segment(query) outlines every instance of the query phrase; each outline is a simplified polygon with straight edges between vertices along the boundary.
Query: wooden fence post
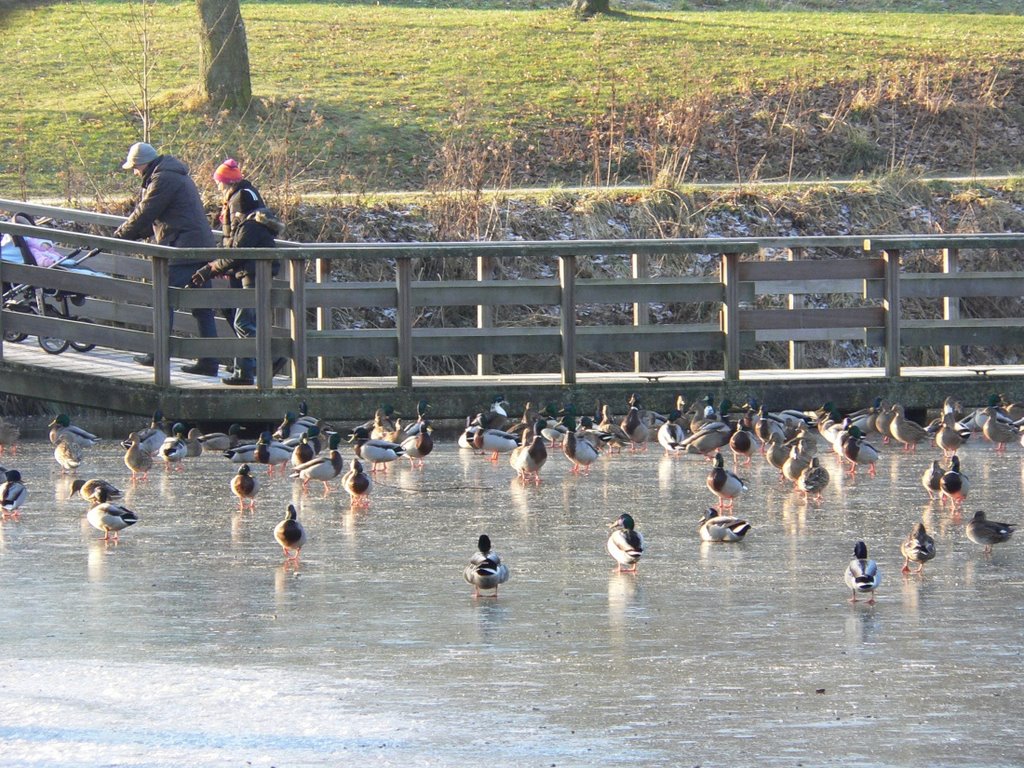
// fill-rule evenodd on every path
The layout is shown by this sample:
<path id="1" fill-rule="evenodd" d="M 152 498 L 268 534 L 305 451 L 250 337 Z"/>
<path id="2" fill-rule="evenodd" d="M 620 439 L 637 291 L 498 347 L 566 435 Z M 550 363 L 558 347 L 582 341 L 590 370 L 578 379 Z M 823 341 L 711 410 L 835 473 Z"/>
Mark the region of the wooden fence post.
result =
<path id="1" fill-rule="evenodd" d="M 273 314 L 271 300 L 271 290 L 273 262 L 268 260 L 255 260 L 255 288 L 256 346 L 256 381 L 257 389 L 262 390 L 272 389 L 273 385 L 271 340 L 273 333 Z M 239 371 L 235 375 L 241 375 Z"/>
<path id="2" fill-rule="evenodd" d="M 649 277 L 649 256 L 645 253 L 639 254 L 635 253 L 631 255 L 633 279 L 640 279 Z M 645 303 L 633 303 L 633 323 L 634 327 L 646 326 L 650 324 L 650 314 L 649 305 Z M 640 373 L 650 370 L 650 353 L 646 351 L 634 351 L 634 372 Z"/>
<path id="3" fill-rule="evenodd" d="M 305 259 L 298 258 L 288 260 L 291 297 L 289 316 L 291 351 L 292 386 L 299 388 L 307 387 L 306 316 L 305 277 Z"/>
<path id="4" fill-rule="evenodd" d="M 399 256 L 396 261 L 397 298 L 396 319 L 396 325 L 398 333 L 398 365 L 397 386 L 402 387 L 412 387 L 413 350 L 412 345 L 412 302 L 411 298 L 412 264 L 411 258 L 404 256 Z"/>
<path id="5" fill-rule="evenodd" d="M 169 285 L 169 261 L 166 257 L 156 256 L 151 257 L 153 277 L 152 285 L 153 295 L 153 335 L 154 381 L 157 386 L 166 387 L 170 386 L 169 339 L 169 319 L 170 305 L 168 293 Z"/>
<path id="6" fill-rule="evenodd" d="M 890 377 L 898 377 L 901 371 L 900 306 L 900 288 L 899 284 L 900 264 L 900 250 L 883 250 L 882 257 L 885 263 L 885 284 L 883 302 L 883 307 L 886 311 L 885 320 L 885 376 Z"/>
<path id="7" fill-rule="evenodd" d="M 332 312 L 330 307 L 318 306 L 316 310 L 316 331 L 332 330 Z M 315 279 L 317 286 L 327 282 L 331 271 L 331 260 L 318 257 L 315 261 Z M 317 356 L 317 377 L 321 379 L 327 377 L 326 362 L 324 357 Z M 292 281 L 293 296 L 296 282 Z"/>
<path id="8" fill-rule="evenodd" d="M 566 385 L 574 385 L 576 381 L 576 361 L 575 338 L 576 313 L 575 300 L 575 280 L 577 260 L 575 255 L 559 255 L 559 273 L 561 293 L 560 320 L 561 352 L 561 384 Z"/>
<path id="9" fill-rule="evenodd" d="M 738 380 L 740 366 L 739 309 L 738 265 L 740 257 L 740 253 L 722 253 L 721 258 L 721 277 L 724 287 L 724 300 L 721 313 L 721 324 L 725 337 L 725 344 L 723 365 L 725 381 Z"/>
<path id="10" fill-rule="evenodd" d="M 789 350 L 789 365 L 790 371 L 805 368 L 805 342 L 789 340 L 788 344 Z M 807 305 L 806 294 L 788 294 L 788 309 L 793 310 L 804 309 Z M 798 247 L 788 248 L 788 260 L 792 262 L 802 260 L 805 254 L 805 249 Z"/>
<path id="11" fill-rule="evenodd" d="M 477 280 L 481 282 L 493 280 L 495 275 L 496 260 L 490 256 L 477 256 Z M 477 329 L 488 329 L 494 327 L 495 309 L 492 305 L 477 305 Z M 493 354 L 477 354 L 477 376 L 493 375 L 494 371 L 493 360 Z"/>
<path id="12" fill-rule="evenodd" d="M 955 321 L 960 319 L 960 298 L 956 296 L 943 296 L 943 316 L 945 321 Z M 955 274 L 959 268 L 959 248 L 944 248 L 942 252 L 943 258 L 943 273 L 948 274 Z M 957 345 L 945 345 L 944 350 L 944 366 L 959 366 L 961 362 L 961 347 Z"/>

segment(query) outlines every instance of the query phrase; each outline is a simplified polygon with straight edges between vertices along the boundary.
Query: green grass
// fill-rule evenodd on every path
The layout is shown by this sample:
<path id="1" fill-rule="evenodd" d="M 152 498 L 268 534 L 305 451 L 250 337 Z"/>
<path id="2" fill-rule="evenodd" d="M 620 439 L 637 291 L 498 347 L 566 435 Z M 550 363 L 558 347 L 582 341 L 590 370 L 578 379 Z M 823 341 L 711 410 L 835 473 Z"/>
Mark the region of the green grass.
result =
<path id="1" fill-rule="evenodd" d="M 451 157 L 439 165 L 439 147 L 465 146 L 510 164 L 509 153 L 535 151 L 530 179 L 576 184 L 588 159 L 536 167 L 557 154 L 559 138 L 575 132 L 583 137 L 610 113 L 711 95 L 729 100 L 755 89 L 836 87 L 849 90 L 882 77 L 912 78 L 923 71 L 935 83 L 962 73 L 998 71 L 1018 63 L 1024 23 L 1017 0 L 949 3 L 941 0 L 857 2 L 612 2 L 617 14 L 585 21 L 574 18 L 561 3 L 509 0 L 505 2 L 243 3 L 257 106 L 244 119 L 186 108 L 197 76 L 196 13 L 192 2 L 161 2 L 154 6 L 151 33 L 154 67 L 149 79 L 154 106 L 153 142 L 205 171 L 229 153 L 260 164 L 291 190 L 335 191 L 418 188 L 453 170 Z M 17 11 L 8 17 L 0 82 L 5 106 L 0 115 L 0 196 L 67 196 L 120 193 L 132 186 L 118 167 L 126 148 L 142 131 L 133 107 L 140 95 L 141 49 L 137 2 L 87 0 Z M 863 12 L 795 11 L 854 7 Z M 951 7 L 989 13 L 944 14 Z M 727 7 L 707 13 L 680 9 Z"/>

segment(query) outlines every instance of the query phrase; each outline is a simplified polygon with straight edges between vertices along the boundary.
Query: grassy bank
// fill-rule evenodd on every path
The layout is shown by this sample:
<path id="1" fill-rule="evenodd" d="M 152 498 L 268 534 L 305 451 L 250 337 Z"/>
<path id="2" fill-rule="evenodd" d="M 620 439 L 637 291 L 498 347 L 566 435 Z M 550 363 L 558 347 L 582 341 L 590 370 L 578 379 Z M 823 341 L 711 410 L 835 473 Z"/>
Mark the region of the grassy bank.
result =
<path id="1" fill-rule="evenodd" d="M 265 2 L 244 4 L 256 102 L 242 118 L 195 107 L 195 4 L 89 0 L 70 4 L 44 4 L 9 14 L 1 84 L 6 100 L 0 116 L 0 195 L 65 197 L 121 195 L 134 186 L 117 167 L 127 145 L 140 137 L 141 76 L 146 72 L 154 143 L 187 159 L 202 179 L 225 154 L 242 158 L 264 185 L 278 193 L 503 187 L 540 184 L 683 183 L 687 181 L 822 178 L 907 170 L 924 173 L 989 173 L 1024 168 L 1024 150 L 1016 132 L 1024 119 L 1024 68 L 1019 55 L 1024 23 L 1017 3 L 990 1 L 947 3 L 941 0 L 856 2 L 612 2 L 619 13 L 586 21 L 573 17 L 560 2 L 389 3 Z M 148 40 L 149 69 L 143 65 L 143 38 Z"/>

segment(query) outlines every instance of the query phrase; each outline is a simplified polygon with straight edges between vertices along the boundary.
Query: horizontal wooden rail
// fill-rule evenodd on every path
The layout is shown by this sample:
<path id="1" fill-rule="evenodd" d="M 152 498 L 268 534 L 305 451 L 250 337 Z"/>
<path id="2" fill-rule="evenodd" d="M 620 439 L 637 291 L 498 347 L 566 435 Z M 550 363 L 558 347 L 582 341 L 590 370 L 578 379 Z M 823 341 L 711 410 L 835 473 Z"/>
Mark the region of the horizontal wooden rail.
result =
<path id="1" fill-rule="evenodd" d="M 1021 256 L 1024 234 L 1004 233 L 773 238 L 523 242 L 303 244 L 283 243 L 275 249 L 177 249 L 49 227 L 33 227 L 0 220 L 0 231 L 21 237 L 43 237 L 69 248 L 102 248 L 82 272 L 35 267 L 3 259 L 0 274 L 5 290 L 24 284 L 52 300 L 64 293 L 77 296 L 71 317 L 32 315 L 18 299 L 0 310 L 0 331 L 55 337 L 132 352 L 156 351 L 155 382 L 168 386 L 168 357 L 258 357 L 258 387 L 272 387 L 271 359 L 287 356 L 294 364 L 293 386 L 304 386 L 309 359 L 386 358 L 397 360 L 399 385 L 410 386 L 417 359 L 444 356 L 475 358 L 482 373 L 496 356 L 550 356 L 558 360 L 564 383 L 574 384 L 578 357 L 633 355 L 637 370 L 650 370 L 652 353 L 717 352 L 727 379 L 738 379 L 744 354 L 763 344 L 789 343 L 791 356 L 799 343 L 853 341 L 881 350 L 889 375 L 899 375 L 903 348 L 939 346 L 950 349 L 1024 344 L 1024 310 L 1007 317 L 960 317 L 959 301 L 990 298 L 1008 301 L 1024 297 L 1024 271 L 963 272 L 962 250 L 996 250 Z M 251 258 L 257 263 L 256 290 L 231 289 L 218 282 L 204 290 L 166 287 L 167 265 L 183 260 L 227 258 Z M 235 339 L 221 318 L 218 339 L 197 339 L 190 310 L 253 307 L 259 316 L 256 339 Z M 388 264 L 394 277 L 380 282 L 308 281 L 306 264 L 340 259 Z M 111 229 L 123 218 L 0 199 L 0 209 Z M 476 279 L 423 279 L 422 259 L 476 261 Z M 335 311 L 375 310 L 389 328 L 333 328 L 330 321 Z M 942 318 L 901 318 L 902 301 L 941 298 Z M 909 250 L 942 255 L 928 262 L 945 272 L 909 272 L 901 255 Z M 501 260 L 516 265 L 517 278 L 501 279 Z M 441 314 L 448 326 L 420 325 L 420 318 Z M 270 278 L 270 260 L 285 261 L 279 280 Z M 706 257 L 721 259 L 717 274 L 707 274 Z M 522 264 L 543 264 L 542 276 L 530 276 Z M 166 334 L 168 310 L 175 312 L 175 335 Z M 685 319 L 706 315 L 717 310 L 717 321 Z M 590 263 L 602 264 L 599 276 L 590 277 Z M 477 311 L 467 322 L 466 306 Z"/>

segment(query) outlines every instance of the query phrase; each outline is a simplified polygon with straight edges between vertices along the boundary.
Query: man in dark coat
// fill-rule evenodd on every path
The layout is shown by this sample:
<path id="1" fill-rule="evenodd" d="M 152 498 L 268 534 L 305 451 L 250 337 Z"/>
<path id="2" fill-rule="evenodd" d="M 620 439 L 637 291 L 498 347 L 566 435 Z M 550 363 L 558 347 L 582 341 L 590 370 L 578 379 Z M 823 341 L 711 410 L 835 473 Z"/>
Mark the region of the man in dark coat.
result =
<path id="1" fill-rule="evenodd" d="M 132 146 L 122 167 L 140 177 L 142 182 L 142 195 L 129 217 L 114 233 L 114 237 L 130 240 L 152 239 L 156 244 L 178 247 L 215 247 L 215 241 L 198 191 L 185 164 L 173 156 L 158 154 L 150 144 L 140 142 Z M 169 270 L 169 285 L 176 287 L 188 287 L 193 272 L 203 265 L 203 261 L 172 261 Z M 198 325 L 200 336 L 205 338 L 217 336 L 213 309 L 199 308 L 191 311 Z M 183 372 L 216 377 L 219 365 L 217 358 L 202 358 L 194 365 L 181 366 Z M 135 357 L 140 364 L 153 365 L 153 355 Z M 170 322 L 173 329 L 173 310 Z M 208 287 L 208 282 L 198 287 Z"/>
<path id="2" fill-rule="evenodd" d="M 229 158 L 216 169 L 213 178 L 224 197 L 220 219 L 223 235 L 222 246 L 226 248 L 275 248 L 275 234 L 267 225 L 267 206 L 259 191 L 242 173 L 237 161 Z M 192 276 L 192 285 L 202 285 L 212 277 L 227 275 L 232 288 L 253 288 L 255 284 L 255 261 L 249 260 L 224 258 L 207 263 Z M 253 308 L 235 308 L 229 319 L 238 338 L 253 338 L 256 333 L 256 315 Z M 255 383 L 255 358 L 236 358 L 232 376 L 221 380 L 227 385 L 251 385 Z M 282 358 L 275 361 L 274 372 L 279 372 L 287 361 Z"/>

